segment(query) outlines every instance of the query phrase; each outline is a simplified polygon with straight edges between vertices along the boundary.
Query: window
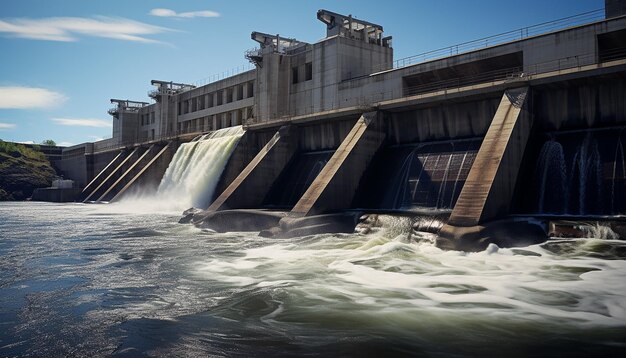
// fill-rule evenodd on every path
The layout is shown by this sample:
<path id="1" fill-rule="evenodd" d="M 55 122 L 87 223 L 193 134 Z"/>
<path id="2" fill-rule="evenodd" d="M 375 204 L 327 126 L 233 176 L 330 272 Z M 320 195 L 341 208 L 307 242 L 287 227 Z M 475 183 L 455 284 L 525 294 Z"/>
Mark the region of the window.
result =
<path id="1" fill-rule="evenodd" d="M 197 97 L 198 103 L 198 110 L 203 110 L 205 107 L 205 100 L 204 102 L 205 97 L 204 95 Z"/>
<path id="2" fill-rule="evenodd" d="M 208 101 L 207 102 L 207 108 L 210 108 L 214 106 L 214 93 L 210 93 L 207 97 Z"/>
<path id="3" fill-rule="evenodd" d="M 153 124 L 155 123 L 155 112 L 151 112 L 150 115 L 151 116 L 150 123 Z"/>
<path id="4" fill-rule="evenodd" d="M 248 90 L 247 97 L 249 98 L 254 96 L 254 81 L 253 83 L 252 81 L 248 83 Z"/>
<path id="5" fill-rule="evenodd" d="M 237 100 L 239 100 L 243 99 L 244 90 L 243 89 L 243 85 L 238 85 L 237 88 Z"/>
<path id="6" fill-rule="evenodd" d="M 227 92 L 227 97 L 226 102 L 229 103 L 233 102 L 233 88 L 228 88 L 226 94 Z"/>
<path id="7" fill-rule="evenodd" d="M 305 64 L 305 81 L 313 80 L 312 79 L 312 62 L 309 62 Z"/>
<path id="8" fill-rule="evenodd" d="M 298 67 L 296 66 L 297 67 L 292 67 L 292 84 L 294 84 L 298 83 Z"/>
<path id="9" fill-rule="evenodd" d="M 179 101 L 178 104 L 178 115 L 181 115 L 182 113 L 182 102 Z"/>
<path id="10" fill-rule="evenodd" d="M 215 105 L 219 106 L 223 104 L 223 92 L 224 91 L 220 90 L 216 92 L 217 98 L 217 104 Z"/>

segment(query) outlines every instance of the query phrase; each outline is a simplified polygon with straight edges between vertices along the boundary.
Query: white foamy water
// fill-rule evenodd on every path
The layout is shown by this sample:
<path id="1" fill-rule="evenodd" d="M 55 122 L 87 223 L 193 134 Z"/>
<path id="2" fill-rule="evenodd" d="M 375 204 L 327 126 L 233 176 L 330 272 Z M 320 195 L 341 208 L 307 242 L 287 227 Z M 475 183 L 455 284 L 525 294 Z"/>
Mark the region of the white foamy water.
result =
<path id="1" fill-rule="evenodd" d="M 432 234 L 409 235 L 411 223 L 399 218 L 372 234 L 317 235 L 290 239 L 261 238 L 254 233 L 209 233 L 188 225 L 177 224 L 178 215 L 120 214 L 105 209 L 111 206 L 26 203 L 0 204 L 0 320 L 0 355 L 68 355 L 91 356 L 126 355 L 265 356 L 288 355 L 347 356 L 422 355 L 433 356 L 493 356 L 534 354 L 544 356 L 618 356 L 626 347 L 626 242 L 609 237 L 551 241 L 525 248 L 505 249 L 494 246 L 480 253 L 445 252 L 432 245 Z"/>
<path id="2" fill-rule="evenodd" d="M 197 138 L 190 142 L 181 144 L 169 165 L 160 183 L 156 193 L 138 193 L 125 197 L 116 207 L 121 207 L 125 211 L 180 212 L 191 207 L 204 208 L 209 205 L 227 162 L 244 132 L 242 126 L 236 126 L 222 129 Z"/>

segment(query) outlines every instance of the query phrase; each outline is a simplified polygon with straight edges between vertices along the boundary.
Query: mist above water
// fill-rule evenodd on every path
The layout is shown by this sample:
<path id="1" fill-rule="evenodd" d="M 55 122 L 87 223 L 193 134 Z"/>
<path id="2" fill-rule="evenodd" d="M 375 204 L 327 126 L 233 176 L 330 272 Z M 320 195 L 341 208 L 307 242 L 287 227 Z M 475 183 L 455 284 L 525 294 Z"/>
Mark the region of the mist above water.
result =
<path id="1" fill-rule="evenodd" d="M 411 223 L 403 219 L 388 219 L 380 230 L 370 234 L 331 234 L 279 240 L 259 237 L 254 233 L 215 234 L 187 225 L 176 224 L 177 215 L 115 213 L 107 209 L 113 205 L 62 205 L 34 203 L 1 203 L 0 208 L 0 256 L 0 317 L 4 325 L 0 335 L 0 355 L 195 355 L 234 356 L 296 354 L 363 356 L 384 354 L 449 355 L 494 355 L 534 353 L 546 356 L 616 354 L 626 348 L 626 285 L 622 284 L 626 268 L 626 243 L 594 231 L 588 239 L 555 240 L 521 249 L 502 249 L 492 246 L 482 253 L 444 252 L 432 245 L 433 234 L 411 235 Z"/>

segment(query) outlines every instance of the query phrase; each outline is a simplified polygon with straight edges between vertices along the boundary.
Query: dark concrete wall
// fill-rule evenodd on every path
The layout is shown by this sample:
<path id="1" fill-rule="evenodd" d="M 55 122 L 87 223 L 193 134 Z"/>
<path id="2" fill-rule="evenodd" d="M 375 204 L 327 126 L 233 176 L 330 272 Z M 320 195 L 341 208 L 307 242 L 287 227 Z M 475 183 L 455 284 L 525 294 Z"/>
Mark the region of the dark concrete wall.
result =
<path id="1" fill-rule="evenodd" d="M 238 143 L 231 156 L 223 172 L 222 176 L 215 192 L 215 198 L 221 194 L 253 159 L 257 154 L 271 139 L 275 133 L 277 129 L 268 129 L 270 130 L 253 131 L 246 131 Z"/>
<path id="2" fill-rule="evenodd" d="M 613 126 L 626 124 L 626 81 L 618 78 L 598 78 L 575 81 L 548 86 L 539 86 L 533 89 L 534 114 L 539 131 L 557 131 L 581 129 L 596 127 Z"/>
<path id="3" fill-rule="evenodd" d="M 293 126 L 286 126 L 279 129 L 272 138 L 217 198 L 209 207 L 207 211 L 214 211 L 227 209 L 248 208 L 260 207 L 264 198 L 274 182 L 297 151 L 298 129 Z"/>
<path id="4" fill-rule="evenodd" d="M 621 16 L 626 14 L 626 1 L 624 0 L 605 0 L 605 16 L 607 19 L 609 18 Z"/>
<path id="5" fill-rule="evenodd" d="M 362 176 L 387 135 L 382 130 L 382 115 L 377 112 L 371 112 L 363 115 L 356 123 L 319 174 L 291 211 L 291 215 L 310 215 L 349 208 L 353 200 Z"/>
<path id="6" fill-rule="evenodd" d="M 359 116 L 346 119 L 340 119 L 317 122 L 313 124 L 305 124 L 299 125 L 299 150 L 305 152 L 335 149 L 339 147 L 343 140 L 353 127 Z"/>
<path id="7" fill-rule="evenodd" d="M 484 136 L 500 102 L 500 95 L 493 97 L 464 102 L 440 103 L 419 109 L 393 113 L 387 124 L 388 141 L 393 144 L 413 143 L 476 137 Z"/>

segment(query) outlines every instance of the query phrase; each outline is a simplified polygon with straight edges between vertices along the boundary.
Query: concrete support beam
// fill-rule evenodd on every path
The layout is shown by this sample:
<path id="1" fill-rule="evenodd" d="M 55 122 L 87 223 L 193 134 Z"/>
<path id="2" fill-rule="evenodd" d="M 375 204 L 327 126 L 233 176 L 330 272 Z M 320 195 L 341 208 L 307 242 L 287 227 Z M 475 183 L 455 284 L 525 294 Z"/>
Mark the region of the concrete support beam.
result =
<path id="1" fill-rule="evenodd" d="M 282 126 L 272 138 L 232 182 L 210 206 L 207 210 L 208 212 L 227 209 L 250 208 L 257 207 L 261 205 L 264 198 L 271 186 L 298 150 L 298 143 L 297 128 L 290 126 Z"/>
<path id="2" fill-rule="evenodd" d="M 138 183 L 143 176 L 152 168 L 154 163 L 161 158 L 165 156 L 164 153 L 171 151 L 174 146 L 172 142 L 168 142 L 164 147 L 159 150 L 157 154 L 144 166 L 140 169 L 138 173 L 131 179 L 128 182 L 111 200 L 111 202 L 115 201 L 121 197 L 126 191 L 136 183 Z M 173 154 L 169 154 L 170 161 Z M 160 176 L 162 177 L 163 173 L 162 172 Z"/>
<path id="3" fill-rule="evenodd" d="M 356 192 L 360 180 L 364 172 L 386 137 L 384 132 L 380 130 L 382 121 L 380 112 L 368 112 L 361 116 L 328 162 L 292 210 L 290 216 L 306 216 L 331 211 L 349 208 Z"/>
<path id="4" fill-rule="evenodd" d="M 124 159 L 125 150 L 121 150 L 94 178 L 89 182 L 81 192 L 81 196 L 87 196 L 91 193 L 104 177 L 108 176 L 120 161 Z"/>
<path id="5" fill-rule="evenodd" d="M 102 180 L 99 184 L 82 202 L 86 202 L 93 198 L 98 198 L 101 191 L 101 189 L 106 188 L 105 184 L 112 181 L 119 174 L 126 163 L 132 158 L 136 158 L 137 152 L 138 154 L 139 147 L 136 147 L 133 151 L 122 160 L 108 176 Z"/>
<path id="6" fill-rule="evenodd" d="M 528 87 L 505 92 L 484 139 L 448 222 L 452 226 L 469 227 L 508 214 L 510 204 L 513 194 L 520 165 L 529 136 L 532 123 L 532 118 L 524 106 L 527 101 Z"/>
<path id="7" fill-rule="evenodd" d="M 155 144 L 153 144 L 141 154 L 138 159 L 134 161 L 114 183 L 98 198 L 98 201 L 109 200 L 114 196 L 116 192 L 115 190 L 121 186 L 125 181 L 132 177 L 131 171 L 132 173 L 136 167 L 138 171 L 143 167 L 142 164 L 148 159 L 153 152 L 154 154 Z"/>

